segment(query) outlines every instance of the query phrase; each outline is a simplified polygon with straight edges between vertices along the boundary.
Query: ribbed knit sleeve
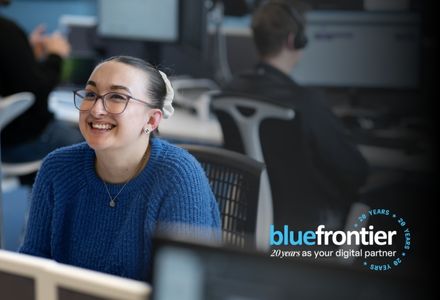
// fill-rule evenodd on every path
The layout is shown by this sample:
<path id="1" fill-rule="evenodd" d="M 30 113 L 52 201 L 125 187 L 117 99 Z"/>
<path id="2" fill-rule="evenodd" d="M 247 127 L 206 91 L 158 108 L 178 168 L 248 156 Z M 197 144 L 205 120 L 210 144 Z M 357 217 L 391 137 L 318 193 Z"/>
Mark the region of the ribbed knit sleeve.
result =
<path id="1" fill-rule="evenodd" d="M 217 239 L 220 234 L 220 218 L 217 203 L 211 189 L 205 174 L 199 163 L 189 154 L 184 149 L 179 149 L 175 154 L 174 160 L 170 154 L 168 159 L 161 168 L 168 169 L 167 181 L 164 183 L 166 192 L 159 210 L 158 229 L 161 233 L 165 229 L 165 234 L 178 235 L 183 235 L 190 238 L 202 239 Z"/>
<path id="2" fill-rule="evenodd" d="M 66 213 L 60 211 L 57 206 L 66 206 L 67 200 L 73 197 L 78 197 L 78 191 L 84 187 L 84 165 L 92 160 L 91 155 L 91 149 L 84 143 L 58 149 L 51 153 L 44 159 L 33 186 L 30 199 L 31 203 L 24 241 L 18 251 L 22 253 L 49 258 L 54 258 L 55 249 L 59 248 L 59 241 L 68 240 L 70 237 L 66 235 L 65 228 L 61 228 L 56 225 L 61 224 L 61 220 L 66 219 Z M 61 237 L 56 241 L 53 237 L 59 237 L 61 233 Z"/>

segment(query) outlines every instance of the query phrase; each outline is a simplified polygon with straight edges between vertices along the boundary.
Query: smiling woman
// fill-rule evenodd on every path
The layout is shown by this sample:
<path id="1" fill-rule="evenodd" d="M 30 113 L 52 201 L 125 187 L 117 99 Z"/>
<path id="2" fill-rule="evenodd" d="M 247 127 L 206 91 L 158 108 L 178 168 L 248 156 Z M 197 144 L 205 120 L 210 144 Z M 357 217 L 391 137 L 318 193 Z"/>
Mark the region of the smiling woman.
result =
<path id="1" fill-rule="evenodd" d="M 198 238 L 218 239 L 220 235 L 220 223 L 218 207 L 206 177 L 198 162 L 185 151 L 157 138 L 152 138 L 151 134 L 158 126 L 162 119 L 172 116 L 173 89 L 165 74 L 144 61 L 133 57 L 120 56 L 107 59 L 94 69 L 84 89 L 74 92 L 75 106 L 80 110 L 79 125 L 86 142 L 54 151 L 44 161 L 33 189 L 31 210 L 25 240 L 20 251 L 28 254 L 52 258 L 59 262 L 140 280 L 149 279 L 151 264 L 151 237 L 157 229 L 169 229 Z"/>

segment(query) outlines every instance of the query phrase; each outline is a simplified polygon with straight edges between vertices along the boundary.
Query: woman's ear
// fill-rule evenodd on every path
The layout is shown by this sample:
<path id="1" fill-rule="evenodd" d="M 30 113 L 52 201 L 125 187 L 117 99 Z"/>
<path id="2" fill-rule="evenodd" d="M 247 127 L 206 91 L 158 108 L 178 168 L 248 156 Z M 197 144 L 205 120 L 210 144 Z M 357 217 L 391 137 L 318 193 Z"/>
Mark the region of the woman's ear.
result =
<path id="1" fill-rule="evenodd" d="M 291 32 L 290 32 L 287 37 L 286 42 L 286 47 L 290 50 L 294 50 L 295 48 L 295 35 Z"/>
<path id="2" fill-rule="evenodd" d="M 154 109 L 149 111 L 149 117 L 147 123 L 145 127 L 147 128 L 147 127 L 151 128 L 151 131 L 154 131 L 159 125 L 163 117 L 163 114 L 161 110 L 157 109 Z"/>

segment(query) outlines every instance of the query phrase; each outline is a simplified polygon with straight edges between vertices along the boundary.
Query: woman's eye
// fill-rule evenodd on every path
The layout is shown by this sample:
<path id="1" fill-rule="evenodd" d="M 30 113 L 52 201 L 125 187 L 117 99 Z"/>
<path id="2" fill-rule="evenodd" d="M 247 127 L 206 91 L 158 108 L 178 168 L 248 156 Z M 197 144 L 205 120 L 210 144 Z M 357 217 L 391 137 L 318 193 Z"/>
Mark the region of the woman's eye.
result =
<path id="1" fill-rule="evenodd" d="M 114 93 L 116 94 L 110 94 L 109 97 L 110 100 L 119 101 L 125 101 L 126 99 L 127 98 L 123 95 L 119 94 Z"/>
<path id="2" fill-rule="evenodd" d="M 94 99 L 96 97 L 96 93 L 88 91 L 86 93 L 85 91 L 85 96 L 83 97 L 90 99 Z"/>

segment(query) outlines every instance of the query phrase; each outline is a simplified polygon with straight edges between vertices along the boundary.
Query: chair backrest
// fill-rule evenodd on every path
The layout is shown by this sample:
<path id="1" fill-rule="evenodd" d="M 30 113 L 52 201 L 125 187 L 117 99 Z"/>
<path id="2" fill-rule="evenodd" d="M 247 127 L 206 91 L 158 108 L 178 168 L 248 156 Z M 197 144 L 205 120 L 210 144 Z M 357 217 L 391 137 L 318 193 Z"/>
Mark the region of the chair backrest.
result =
<path id="1" fill-rule="evenodd" d="M 0 99 L 0 136 L 1 134 L 1 130 L 4 128 L 12 121 L 28 109 L 34 102 L 35 98 L 33 94 L 29 92 L 21 92 Z M 0 169 L 1 175 L 5 177 L 26 175 L 37 171 L 41 164 L 41 159 L 36 161 L 27 162 L 19 163 L 2 163 Z M 0 160 L 1 158 L 1 151 L 0 153 Z"/>
<path id="2" fill-rule="evenodd" d="M 33 103 L 35 98 L 33 94 L 29 92 L 23 92 L 15 94 L 0 99 L 0 131 L 13 120 L 18 116 L 28 109 Z"/>
<path id="3" fill-rule="evenodd" d="M 316 223 L 320 216 L 317 208 L 321 205 L 320 200 L 324 198 L 316 194 L 321 192 L 317 185 L 322 175 L 314 171 L 313 158 L 303 137 L 301 121 L 301 116 L 289 106 L 284 105 L 273 100 L 247 96 L 242 94 L 224 93 L 219 93 L 212 96 L 211 106 L 217 116 L 222 128 L 225 148 L 246 154 L 258 160 L 265 162 L 273 201 L 274 218 L 273 223 L 277 225 L 289 224 L 293 226 L 302 226 Z M 310 197 L 310 192 L 316 193 Z"/>
<path id="4" fill-rule="evenodd" d="M 0 99 L 0 135 L 3 128 L 7 125 L 18 116 L 28 109 L 33 103 L 35 98 L 33 94 L 29 92 L 22 92 L 5 97 Z M 0 248 L 4 247 L 3 246 L 3 216 L 2 218 L 3 212 L 2 205 L 3 203 L 1 183 L 3 176 L 1 165 L 1 147 L 0 149 Z"/>
<path id="5" fill-rule="evenodd" d="M 240 94 L 224 93 L 212 94 L 212 100 L 211 105 L 220 122 L 223 132 L 225 148 L 246 154 L 251 157 L 264 163 L 268 166 L 267 160 L 265 157 L 260 137 L 260 133 L 261 123 L 267 119 L 271 119 L 282 120 L 288 122 L 295 119 L 295 111 L 289 107 L 268 103 L 270 102 L 252 98 Z M 285 213 L 285 209 L 279 205 L 280 200 L 274 207 L 273 198 L 281 199 L 278 194 L 279 189 L 275 186 L 279 183 L 274 182 L 273 172 L 266 169 L 262 174 L 261 188 L 258 213 L 260 222 L 258 225 L 258 229 L 260 240 L 258 241 L 261 249 L 264 244 L 268 245 L 269 230 L 269 226 L 279 219 L 280 212 Z M 283 158 L 280 155 L 278 159 Z"/>
<path id="6" fill-rule="evenodd" d="M 264 163 L 265 160 L 260 140 L 260 125 L 263 120 L 271 118 L 274 119 L 289 120 L 293 120 L 295 116 L 295 112 L 291 108 L 281 105 L 273 104 L 240 95 L 226 94 L 218 94 L 213 96 L 215 100 L 212 104 L 216 112 L 221 111 L 226 112 L 233 120 L 236 125 L 243 142 L 242 146 L 245 153 L 251 157 Z M 220 121 L 223 129 L 227 129 L 224 123 Z M 225 138 L 225 144 L 229 140 L 226 136 Z"/>
<path id="7" fill-rule="evenodd" d="M 201 164 L 209 180 L 213 192 L 218 202 L 222 220 L 223 241 L 228 244 L 240 247 L 255 248 L 255 240 L 260 179 L 262 172 L 264 168 L 264 164 L 239 153 L 234 152 L 219 148 L 206 146 L 192 145 L 180 145 L 189 151 Z"/>

